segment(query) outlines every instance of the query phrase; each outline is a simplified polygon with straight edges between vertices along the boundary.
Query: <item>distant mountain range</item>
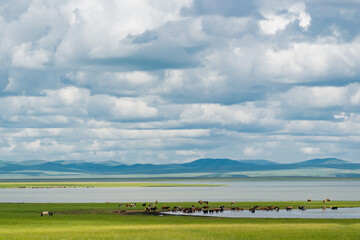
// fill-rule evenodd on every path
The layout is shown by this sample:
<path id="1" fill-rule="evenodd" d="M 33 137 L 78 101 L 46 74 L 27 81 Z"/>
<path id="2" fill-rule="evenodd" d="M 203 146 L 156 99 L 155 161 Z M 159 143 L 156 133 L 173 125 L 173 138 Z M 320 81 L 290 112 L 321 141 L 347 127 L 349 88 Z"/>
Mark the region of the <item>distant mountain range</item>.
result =
<path id="1" fill-rule="evenodd" d="M 0 161 L 0 177 L 19 176 L 44 177 L 49 176 L 53 177 L 60 176 L 89 176 L 93 175 L 104 176 L 120 176 L 125 175 L 129 177 L 132 175 L 149 177 L 150 175 L 166 177 L 166 176 L 181 177 L 182 175 L 200 177 L 243 177 L 260 176 L 264 177 L 281 176 L 292 176 L 345 177 L 360 177 L 360 164 L 333 158 L 313 159 L 301 162 L 286 164 L 282 164 L 265 160 L 248 160 L 214 159 L 207 158 L 205 159 L 199 159 L 188 163 L 176 164 L 140 164 L 128 165 L 114 161 L 107 161 L 98 163 L 82 161 L 68 161 L 62 160 L 49 162 L 41 160 L 35 160 L 18 162 Z"/>

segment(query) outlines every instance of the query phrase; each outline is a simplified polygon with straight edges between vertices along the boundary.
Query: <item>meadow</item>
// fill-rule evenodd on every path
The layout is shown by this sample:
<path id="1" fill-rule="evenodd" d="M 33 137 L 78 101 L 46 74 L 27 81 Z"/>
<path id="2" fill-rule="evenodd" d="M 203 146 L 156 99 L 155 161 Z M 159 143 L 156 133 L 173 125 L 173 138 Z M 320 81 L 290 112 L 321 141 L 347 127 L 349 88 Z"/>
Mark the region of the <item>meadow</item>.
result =
<path id="1" fill-rule="evenodd" d="M 360 219 L 240 219 L 182 216 L 170 216 L 155 214 L 147 214 L 143 212 L 144 207 L 138 202 L 135 208 L 119 207 L 119 203 L 88 203 L 84 204 L 62 203 L 28 203 L 24 204 L 8 203 L 1 203 L 0 208 L 0 239 L 328 239 L 360 239 Z M 283 207 L 291 205 L 295 206 L 304 205 L 308 208 L 317 208 L 324 205 L 321 201 L 317 201 L 309 203 L 303 202 L 239 202 L 234 205 L 241 207 L 249 208 L 255 205 L 263 206 L 272 205 Z M 360 201 L 334 201 L 331 205 L 341 207 L 360 207 Z M 188 207 L 199 204 L 190 202 L 157 203 L 158 208 L 164 205 Z M 216 207 L 223 205 L 230 207 L 230 202 L 210 202 L 209 207 Z M 55 216 L 40 216 L 41 211 L 52 211 Z M 126 214 L 116 214 L 111 211 L 121 209 L 127 209 Z M 330 206 L 330 202 L 325 205 Z"/>

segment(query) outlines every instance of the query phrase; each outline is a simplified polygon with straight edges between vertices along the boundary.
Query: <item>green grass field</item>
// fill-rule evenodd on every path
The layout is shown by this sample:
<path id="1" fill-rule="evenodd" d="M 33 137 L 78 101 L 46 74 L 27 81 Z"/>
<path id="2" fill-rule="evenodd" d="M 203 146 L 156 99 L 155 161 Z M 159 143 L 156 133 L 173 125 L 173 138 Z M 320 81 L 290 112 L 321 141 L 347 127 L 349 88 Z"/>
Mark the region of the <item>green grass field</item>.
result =
<path id="1" fill-rule="evenodd" d="M 0 188 L 52 188 L 59 187 L 74 188 L 109 187 L 203 187 L 210 186 L 208 187 L 215 186 L 224 186 L 226 185 L 206 184 L 194 184 L 172 183 L 165 183 L 157 182 L 153 183 L 145 182 L 5 182 L 1 183 L 0 181 Z"/>
<path id="2" fill-rule="evenodd" d="M 0 239 L 133 239 L 257 239 L 349 239 L 360 239 L 360 219 L 278 219 L 239 219 L 181 216 L 160 216 L 142 213 L 143 208 L 139 202 L 135 208 L 118 207 L 119 203 L 104 203 L 68 204 L 61 203 L 33 204 L 2 203 L 0 207 Z M 282 207 L 291 205 L 295 206 L 304 205 L 310 208 L 318 208 L 324 204 L 321 202 L 304 202 L 237 202 L 236 206 L 247 208 L 257 205 L 261 206 L 274 205 Z M 355 207 L 360 206 L 360 201 L 335 201 L 330 205 L 341 207 Z M 164 205 L 173 206 L 182 205 L 184 208 L 198 203 L 189 203 L 178 202 L 176 203 L 157 203 L 158 208 Z M 230 202 L 209 203 L 209 207 L 217 207 L 223 205 L 230 207 Z M 52 211 L 55 216 L 51 217 L 46 216 L 40 217 L 40 211 Z M 127 209 L 127 214 L 114 214 L 111 210 Z"/>

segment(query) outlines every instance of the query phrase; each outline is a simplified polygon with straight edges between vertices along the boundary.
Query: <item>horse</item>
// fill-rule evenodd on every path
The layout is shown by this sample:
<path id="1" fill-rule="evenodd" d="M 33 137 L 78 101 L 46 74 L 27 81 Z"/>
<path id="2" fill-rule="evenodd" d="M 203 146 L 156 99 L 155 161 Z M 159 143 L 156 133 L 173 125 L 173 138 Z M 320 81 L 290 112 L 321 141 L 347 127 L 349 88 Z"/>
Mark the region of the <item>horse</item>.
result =
<path id="1" fill-rule="evenodd" d="M 195 211 L 200 212 L 201 212 L 202 209 L 198 207 L 197 208 L 196 206 Z"/>
<path id="2" fill-rule="evenodd" d="M 41 212 L 41 215 L 40 216 L 48 215 L 49 216 L 53 216 L 53 213 L 52 212 L 45 211 Z"/>
<path id="3" fill-rule="evenodd" d="M 251 208 L 248 210 L 252 213 L 255 213 L 256 208 Z"/>
<path id="4" fill-rule="evenodd" d="M 304 206 L 299 206 L 298 209 L 304 211 L 306 210 L 306 207 Z"/>
<path id="5" fill-rule="evenodd" d="M 293 206 L 288 206 L 284 209 L 286 209 L 286 211 L 291 211 L 293 208 Z"/>

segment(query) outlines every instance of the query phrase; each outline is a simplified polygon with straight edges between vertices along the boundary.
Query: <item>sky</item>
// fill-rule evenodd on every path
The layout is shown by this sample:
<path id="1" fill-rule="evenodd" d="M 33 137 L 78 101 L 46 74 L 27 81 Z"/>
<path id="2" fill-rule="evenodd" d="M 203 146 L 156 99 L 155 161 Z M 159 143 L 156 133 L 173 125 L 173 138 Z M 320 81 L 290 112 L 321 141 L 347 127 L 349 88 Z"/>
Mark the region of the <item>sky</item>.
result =
<path id="1" fill-rule="evenodd" d="M 261 1 L 231 0 L 179 0 L 173 1 L 147 0 L 118 1 L 114 0 L 0 0 L 0 160 L 17 161 L 38 159 L 52 161 L 56 160 L 117 161 L 129 164 L 140 163 L 175 163 L 187 162 L 200 158 L 262 159 L 285 163 L 323 157 L 334 157 L 359 163 L 360 149 L 360 0 L 321 0 L 315 1 L 265 0 Z"/>

